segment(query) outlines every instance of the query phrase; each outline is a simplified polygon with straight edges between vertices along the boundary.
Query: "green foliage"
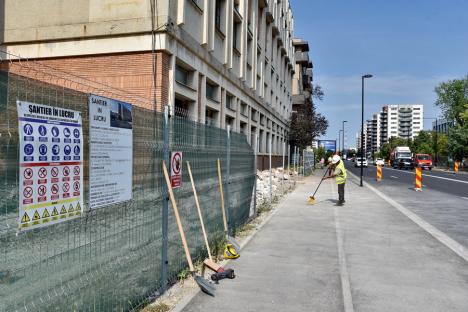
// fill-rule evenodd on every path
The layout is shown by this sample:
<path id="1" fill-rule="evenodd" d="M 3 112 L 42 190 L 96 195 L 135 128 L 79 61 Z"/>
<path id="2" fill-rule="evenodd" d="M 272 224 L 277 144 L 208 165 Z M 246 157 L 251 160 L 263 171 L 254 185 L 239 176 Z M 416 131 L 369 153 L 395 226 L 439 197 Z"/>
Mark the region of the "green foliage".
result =
<path id="1" fill-rule="evenodd" d="M 446 119 L 455 121 L 455 126 L 449 130 L 447 146 L 448 154 L 456 160 L 461 161 L 463 158 L 468 156 L 468 75 L 461 79 L 456 79 L 441 83 L 434 89 L 437 94 L 437 98 L 435 105 L 440 107 Z"/>
<path id="2" fill-rule="evenodd" d="M 317 162 L 319 162 L 323 157 L 325 160 L 326 153 L 325 149 L 322 147 L 320 147 L 314 150 L 316 157 Z"/>

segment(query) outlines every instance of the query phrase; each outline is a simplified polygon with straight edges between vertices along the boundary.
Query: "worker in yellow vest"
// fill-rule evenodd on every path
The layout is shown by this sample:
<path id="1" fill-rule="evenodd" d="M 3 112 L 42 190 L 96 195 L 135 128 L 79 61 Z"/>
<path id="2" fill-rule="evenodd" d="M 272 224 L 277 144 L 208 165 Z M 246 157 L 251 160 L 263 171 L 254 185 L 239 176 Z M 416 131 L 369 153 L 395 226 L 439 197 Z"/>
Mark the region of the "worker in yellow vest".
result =
<path id="1" fill-rule="evenodd" d="M 344 198 L 344 194 L 345 184 L 347 176 L 346 170 L 344 166 L 344 164 L 339 155 L 333 155 L 332 159 L 332 163 L 334 166 L 334 170 L 333 174 L 328 176 L 327 178 L 332 178 L 334 177 L 338 186 L 338 191 L 339 199 L 336 205 L 338 206 L 342 206 L 345 202 Z"/>

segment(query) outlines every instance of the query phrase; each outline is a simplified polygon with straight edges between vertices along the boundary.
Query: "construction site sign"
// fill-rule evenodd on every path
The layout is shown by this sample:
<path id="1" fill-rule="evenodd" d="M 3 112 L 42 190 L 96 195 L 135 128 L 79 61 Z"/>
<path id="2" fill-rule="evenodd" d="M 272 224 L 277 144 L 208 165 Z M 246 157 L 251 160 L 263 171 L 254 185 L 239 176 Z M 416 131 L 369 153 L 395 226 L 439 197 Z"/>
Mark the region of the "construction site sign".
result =
<path id="1" fill-rule="evenodd" d="M 170 168 L 171 176 L 171 184 L 172 188 L 176 188 L 182 186 L 182 153 L 181 151 L 177 151 L 175 152 L 171 152 Z"/>
<path id="2" fill-rule="evenodd" d="M 133 124 L 132 105 L 127 103 L 116 100 L 90 94 L 89 100 L 90 142 L 90 208 L 97 208 L 130 200 L 132 199 L 133 156 Z"/>
<path id="3" fill-rule="evenodd" d="M 20 231 L 51 225 L 78 217 L 82 214 L 83 198 L 83 192 L 82 187 L 83 183 L 82 174 L 83 152 L 82 143 L 82 118 L 80 112 L 63 108 L 21 101 L 17 101 L 19 136 L 19 165 L 19 215 L 18 222 Z"/>

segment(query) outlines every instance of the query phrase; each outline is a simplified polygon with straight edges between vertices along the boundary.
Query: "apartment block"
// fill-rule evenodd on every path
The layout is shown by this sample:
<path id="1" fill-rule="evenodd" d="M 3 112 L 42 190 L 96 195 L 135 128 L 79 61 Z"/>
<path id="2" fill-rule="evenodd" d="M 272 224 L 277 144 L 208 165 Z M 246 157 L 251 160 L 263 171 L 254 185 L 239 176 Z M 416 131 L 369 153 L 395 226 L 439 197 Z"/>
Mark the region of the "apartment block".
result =
<path id="1" fill-rule="evenodd" d="M 417 104 L 410 104 L 406 105 L 387 105 L 382 108 L 381 119 L 382 131 L 381 144 L 387 143 L 390 137 L 398 137 L 406 139 L 412 139 L 418 135 L 423 128 L 423 105 Z"/>
<path id="2" fill-rule="evenodd" d="M 120 89 L 155 102 L 155 106 L 145 108 L 160 110 L 167 104 L 175 114 L 183 113 L 200 122 L 224 128 L 229 125 L 233 130 L 244 133 L 250 143 L 258 136 L 260 154 L 267 153 L 268 143 L 271 139 L 273 154 L 282 154 L 282 144 L 288 139 L 288 120 L 292 110 L 293 95 L 292 84 L 297 65 L 295 61 L 296 51 L 292 41 L 294 23 L 293 14 L 288 0 L 90 0 L 86 1 L 64 0 L 58 2 L 54 0 L 4 0 L 3 4 L 4 22 L 0 29 L 1 49 L 13 55 L 18 55 L 99 83 Z"/>
<path id="3" fill-rule="evenodd" d="M 308 42 L 298 38 L 294 38 L 292 41 L 295 55 L 295 67 L 292 84 L 292 113 L 297 113 L 303 105 L 312 105 L 312 95 L 313 65 L 309 58 L 309 46 Z"/>
<path id="4" fill-rule="evenodd" d="M 372 119 L 367 120 L 366 139 L 366 151 L 371 154 L 378 151 L 380 149 L 381 143 L 380 138 L 381 140 L 381 117 L 380 113 L 378 114 L 374 114 L 372 118 Z"/>

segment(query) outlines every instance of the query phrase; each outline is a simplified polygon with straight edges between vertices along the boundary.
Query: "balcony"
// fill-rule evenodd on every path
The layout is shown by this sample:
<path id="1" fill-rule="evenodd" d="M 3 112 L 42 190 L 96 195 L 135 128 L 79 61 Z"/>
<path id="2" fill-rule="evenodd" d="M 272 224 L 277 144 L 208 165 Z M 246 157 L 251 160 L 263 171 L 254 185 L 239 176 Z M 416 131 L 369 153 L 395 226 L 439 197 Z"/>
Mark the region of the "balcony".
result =
<path id="1" fill-rule="evenodd" d="M 295 59 L 297 64 L 301 64 L 306 65 L 309 63 L 309 56 L 308 52 L 295 52 Z"/>

